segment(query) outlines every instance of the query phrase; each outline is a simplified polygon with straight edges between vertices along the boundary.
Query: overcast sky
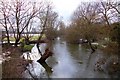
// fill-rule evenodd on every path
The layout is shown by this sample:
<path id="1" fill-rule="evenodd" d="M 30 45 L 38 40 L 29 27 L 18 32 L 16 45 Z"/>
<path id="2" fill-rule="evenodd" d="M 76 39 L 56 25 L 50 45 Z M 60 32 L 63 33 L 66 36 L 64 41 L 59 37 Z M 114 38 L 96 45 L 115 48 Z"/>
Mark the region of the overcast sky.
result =
<path id="1" fill-rule="evenodd" d="M 54 5 L 55 11 L 57 11 L 59 15 L 59 16 L 63 17 L 63 20 L 68 21 L 70 17 L 73 12 L 78 6 L 80 4 L 81 0 L 51 0 L 55 6 Z"/>
<path id="2" fill-rule="evenodd" d="M 57 11 L 59 15 L 60 16 L 64 18 L 62 18 L 65 22 L 69 22 L 70 18 L 70 17 L 72 14 L 76 9 L 81 2 L 90 2 L 88 1 L 94 2 L 99 0 L 49 0 L 52 1 L 54 6 L 56 12 Z"/>
<path id="3" fill-rule="evenodd" d="M 69 22 L 70 18 L 70 17 L 79 5 L 81 2 L 90 2 L 103 1 L 108 1 L 106 0 L 33 0 L 35 1 L 39 1 L 37 2 L 42 1 L 48 1 L 52 2 L 54 6 L 54 10 L 58 13 L 61 18 L 62 16 L 62 18 L 65 22 Z M 115 1 L 116 1 L 117 0 L 115 0 Z"/>

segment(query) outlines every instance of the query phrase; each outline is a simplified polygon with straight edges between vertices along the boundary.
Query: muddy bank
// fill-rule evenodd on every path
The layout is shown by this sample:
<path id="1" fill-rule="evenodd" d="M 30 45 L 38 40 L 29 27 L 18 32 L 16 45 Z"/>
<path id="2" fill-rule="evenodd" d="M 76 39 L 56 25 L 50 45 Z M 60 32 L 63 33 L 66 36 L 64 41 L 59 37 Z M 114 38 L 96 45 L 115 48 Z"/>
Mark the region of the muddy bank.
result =
<path id="1" fill-rule="evenodd" d="M 6 54 L 8 52 L 11 54 L 7 55 L 13 58 L 18 58 L 22 55 L 21 48 L 19 47 L 15 47 L 11 45 L 3 45 L 2 48 L 2 53 L 0 55 Z"/>
<path id="2" fill-rule="evenodd" d="M 20 58 L 20 57 L 22 54 L 21 49 L 19 47 L 9 46 L 11 45 L 7 46 L 9 45 L 5 45 L 3 46 L 2 47 L 2 53 L 0 54 L 2 57 L 3 58 L 2 63 L 2 78 L 22 78 L 22 74 L 25 70 L 25 67 L 31 62 L 33 61 L 28 60 L 30 61 Z"/>
<path id="3" fill-rule="evenodd" d="M 3 70 L 2 74 L 2 78 L 22 78 L 22 74 L 26 69 L 26 67 L 29 63 L 30 62 L 32 61 L 27 61 L 23 59 L 17 58 L 13 58 L 8 61 L 4 61 L 2 64 L 2 72 Z"/>

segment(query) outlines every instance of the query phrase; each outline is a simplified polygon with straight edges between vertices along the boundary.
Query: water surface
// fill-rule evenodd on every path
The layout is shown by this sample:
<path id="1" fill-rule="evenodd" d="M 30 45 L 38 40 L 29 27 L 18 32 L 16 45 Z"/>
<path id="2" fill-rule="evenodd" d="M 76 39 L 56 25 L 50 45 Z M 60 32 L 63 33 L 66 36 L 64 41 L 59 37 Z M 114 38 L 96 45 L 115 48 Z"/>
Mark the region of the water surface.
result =
<path id="1" fill-rule="evenodd" d="M 108 75 L 102 72 L 94 71 L 94 69 L 95 63 L 98 58 L 99 56 L 99 58 L 103 56 L 99 50 L 98 50 L 94 53 L 91 55 L 91 51 L 88 49 L 83 48 L 81 45 L 71 44 L 67 44 L 66 42 L 59 39 L 58 39 L 54 41 L 51 46 L 52 48 L 52 50 L 54 54 L 53 56 L 48 58 L 47 61 L 48 64 L 51 68 L 52 66 L 53 73 L 49 76 L 48 76 L 46 71 L 45 70 L 40 64 L 36 62 L 36 60 L 34 61 L 32 66 L 33 66 L 34 70 L 31 72 L 36 76 L 38 77 L 36 78 L 43 77 L 60 78 L 107 78 L 108 76 Z M 45 45 L 40 47 L 40 48 L 43 53 L 44 51 L 44 49 L 46 45 L 44 44 L 42 45 Z M 37 54 L 38 53 L 34 51 L 37 51 L 35 47 L 34 46 L 33 52 Z M 32 67 L 31 68 L 29 66 L 30 70 Z M 40 56 L 36 56 L 38 57 Z M 38 59 L 40 58 L 36 58 Z"/>

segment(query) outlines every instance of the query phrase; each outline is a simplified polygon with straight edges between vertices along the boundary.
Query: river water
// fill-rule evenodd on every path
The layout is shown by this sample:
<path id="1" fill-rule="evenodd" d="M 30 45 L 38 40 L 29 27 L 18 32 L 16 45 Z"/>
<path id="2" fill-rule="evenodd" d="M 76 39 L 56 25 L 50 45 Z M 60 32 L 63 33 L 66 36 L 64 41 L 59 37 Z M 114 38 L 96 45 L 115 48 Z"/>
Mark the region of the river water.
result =
<path id="1" fill-rule="evenodd" d="M 98 57 L 102 57 L 103 56 L 99 50 L 98 50 L 94 53 L 91 55 L 90 56 L 91 52 L 89 49 L 84 48 L 80 45 L 74 44 L 68 44 L 64 41 L 62 41 L 62 40 L 58 38 L 58 39 L 54 41 L 51 45 L 51 49 L 53 52 L 54 53 L 53 56 L 48 58 L 47 61 L 46 61 L 49 66 L 52 67 L 53 72 L 52 73 L 52 74 L 48 76 L 48 75 L 44 68 L 37 62 L 36 62 L 41 56 L 39 55 L 37 50 L 35 46 L 33 48 L 31 52 L 31 54 L 35 54 L 33 55 L 37 57 L 31 58 L 34 60 L 33 63 L 28 66 L 28 69 L 31 71 L 32 75 L 36 77 L 37 78 L 49 77 L 52 78 L 107 78 L 109 77 L 106 73 L 97 71 L 94 71 L 95 63 L 97 61 Z M 44 47 L 45 49 L 46 44 L 42 44 L 40 47 L 41 51 L 44 52 Z M 29 78 L 30 78 L 30 76 L 27 71 L 24 73 L 24 77 Z"/>

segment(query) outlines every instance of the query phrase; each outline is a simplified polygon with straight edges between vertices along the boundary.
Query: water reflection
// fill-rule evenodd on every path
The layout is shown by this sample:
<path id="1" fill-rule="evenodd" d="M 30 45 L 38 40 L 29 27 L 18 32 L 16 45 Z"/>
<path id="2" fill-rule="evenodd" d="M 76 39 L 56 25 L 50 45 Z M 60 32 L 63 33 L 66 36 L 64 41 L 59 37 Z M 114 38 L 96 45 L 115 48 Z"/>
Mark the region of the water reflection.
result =
<path id="1" fill-rule="evenodd" d="M 95 63 L 98 59 L 98 58 L 103 56 L 103 54 L 100 54 L 102 53 L 98 50 L 94 53 L 92 55 L 90 49 L 82 47 L 81 45 L 73 44 L 69 44 L 67 47 L 69 51 L 69 53 L 70 53 L 73 58 L 74 56 L 74 60 L 77 60 L 75 61 L 79 63 L 79 67 L 78 71 L 80 71 L 78 73 L 79 75 L 76 74 L 76 77 L 83 78 L 106 78 L 109 76 L 107 74 L 99 72 L 96 72 L 94 71 Z"/>
<path id="2" fill-rule="evenodd" d="M 54 46 L 54 50 L 56 61 L 59 63 L 57 64 L 53 67 L 53 72 L 52 77 L 59 78 L 73 78 L 76 73 L 77 73 L 78 69 L 78 68 L 75 63 L 75 62 L 72 58 L 72 56 L 70 56 L 68 51 L 66 47 L 66 44 L 61 44 L 60 41 L 57 41 L 55 45 Z"/>
<path id="3" fill-rule="evenodd" d="M 62 41 L 59 39 L 55 41 L 51 44 L 49 44 L 53 47 L 50 49 L 52 49 L 54 54 L 53 56 L 48 58 L 47 61 L 48 65 L 53 68 L 53 73 L 48 77 L 55 78 L 107 78 L 108 76 L 107 74 L 99 72 L 96 71 L 95 73 L 94 69 L 94 65 L 96 61 L 99 58 L 97 57 L 102 57 L 102 56 L 99 50 L 98 50 L 93 54 L 91 55 L 91 59 L 89 59 L 89 57 L 91 53 L 89 49 L 86 49 L 84 48 L 80 45 L 67 44 L 65 41 Z M 45 70 L 44 69 L 40 64 L 35 61 L 34 61 L 33 65 L 34 67 L 33 74 L 37 75 L 37 78 L 44 77 L 46 77 L 41 75 L 42 74 L 47 75 Z M 44 53 L 44 49 L 46 46 L 46 44 L 42 44 L 44 45 L 40 45 L 44 48 L 40 48 Z M 39 53 L 34 51 L 36 51 L 36 48 L 33 48 L 34 55 L 35 54 Z M 88 66 L 86 69 L 87 64 Z M 89 65 L 88 63 L 89 60 Z M 31 67 L 30 69 L 32 69 Z M 44 71 L 41 71 L 42 70 Z"/>

